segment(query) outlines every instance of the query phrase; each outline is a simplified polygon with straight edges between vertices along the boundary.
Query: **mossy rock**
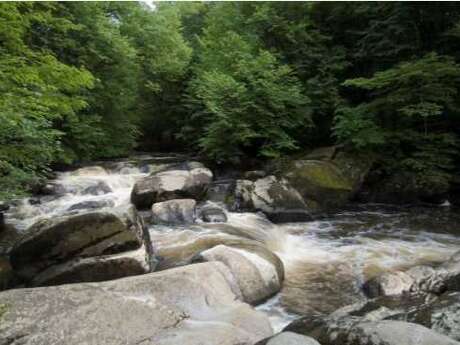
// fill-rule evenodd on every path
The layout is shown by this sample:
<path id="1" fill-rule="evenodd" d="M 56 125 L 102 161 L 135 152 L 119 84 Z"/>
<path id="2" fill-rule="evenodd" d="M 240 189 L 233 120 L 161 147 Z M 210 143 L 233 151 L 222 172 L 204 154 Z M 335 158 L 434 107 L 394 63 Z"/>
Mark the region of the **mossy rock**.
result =
<path id="1" fill-rule="evenodd" d="M 357 157 L 341 153 L 337 153 L 333 160 L 313 160 L 309 159 L 295 160 L 284 169 L 283 175 L 290 183 L 295 188 L 299 191 L 309 205 L 318 205 L 318 211 L 337 208 L 342 206 L 356 194 L 370 168 L 372 161 L 369 157 Z"/>

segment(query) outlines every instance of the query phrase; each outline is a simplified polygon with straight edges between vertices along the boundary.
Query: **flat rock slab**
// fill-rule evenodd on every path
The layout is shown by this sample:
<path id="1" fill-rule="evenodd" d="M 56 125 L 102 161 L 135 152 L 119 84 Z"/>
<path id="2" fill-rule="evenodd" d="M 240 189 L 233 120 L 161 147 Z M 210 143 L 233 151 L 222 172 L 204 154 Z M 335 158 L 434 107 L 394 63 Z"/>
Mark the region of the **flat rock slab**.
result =
<path id="1" fill-rule="evenodd" d="M 233 276 L 224 264 L 216 262 L 191 265 L 165 271 L 100 283 L 85 283 L 30 289 L 19 289 L 0 292 L 1 315 L 0 330 L 0 344 L 47 345 L 105 345 L 132 345 L 136 344 L 155 345 L 185 344 L 190 345 L 251 345 L 273 334 L 267 317 L 253 309 L 247 304 L 240 302 L 241 294 Z"/>

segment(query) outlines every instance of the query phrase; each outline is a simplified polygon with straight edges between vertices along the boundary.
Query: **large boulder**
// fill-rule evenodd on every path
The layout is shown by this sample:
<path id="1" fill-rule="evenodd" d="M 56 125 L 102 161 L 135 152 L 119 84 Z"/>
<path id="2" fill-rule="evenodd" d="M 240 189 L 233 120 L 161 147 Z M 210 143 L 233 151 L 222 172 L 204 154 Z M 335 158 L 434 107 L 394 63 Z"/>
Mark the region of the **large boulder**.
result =
<path id="1" fill-rule="evenodd" d="M 420 304 L 419 306 L 412 308 L 393 313 L 387 317 L 387 319 L 400 320 L 416 323 L 422 325 L 456 340 L 460 342 L 460 293 L 457 292 L 443 295 L 429 303 Z"/>
<path id="2" fill-rule="evenodd" d="M 271 337 L 263 340 L 254 345 L 320 345 L 315 339 L 302 335 L 291 332 L 282 332 Z"/>
<path id="3" fill-rule="evenodd" d="M 421 325 L 407 322 L 390 320 L 374 321 L 365 321 L 352 317 L 342 318 L 336 319 L 332 318 L 320 320 L 314 320 L 308 317 L 304 319 L 296 320 L 285 328 L 285 330 L 306 335 L 316 339 L 321 345 L 419 345 L 460 345 L 460 343 L 446 336 L 429 329 Z"/>
<path id="4" fill-rule="evenodd" d="M 237 180 L 234 193 L 234 209 L 246 211 L 260 211 L 267 215 L 269 219 L 275 222 L 304 221 L 311 220 L 309 210 L 301 195 L 283 178 L 279 179 L 272 175 L 261 179 L 256 180 L 255 182 L 248 180 Z"/>
<path id="5" fill-rule="evenodd" d="M 180 164 L 172 165 L 167 167 L 163 170 L 159 171 L 139 180 L 135 185 L 131 194 L 131 201 L 138 209 L 149 208 L 154 203 L 174 199 L 187 198 L 200 199 L 204 197 L 207 187 L 212 180 L 213 176 L 212 172 L 200 163 L 196 162 L 188 162 Z"/>
<path id="6" fill-rule="evenodd" d="M 138 216 L 136 210 L 131 206 L 67 215 L 41 220 L 30 227 L 15 245 L 10 253 L 11 263 L 15 271 L 24 281 L 29 282 L 40 273 L 53 266 L 60 265 L 73 259 L 93 257 L 114 254 L 137 249 L 145 244 L 148 254 L 152 253 L 151 245 L 141 220 Z"/>
<path id="7" fill-rule="evenodd" d="M 257 304 L 278 292 L 281 287 L 283 277 L 278 274 L 277 267 L 265 258 L 255 253 L 248 250 L 223 245 L 219 245 L 200 253 L 199 258 L 204 261 L 218 261 L 224 263 L 230 270 L 235 277 L 240 288 L 245 302 L 253 304 Z"/>
<path id="8" fill-rule="evenodd" d="M 78 258 L 56 265 L 54 265 L 36 275 L 30 283 L 29 286 L 45 286 L 84 282 L 96 282 L 116 279 L 124 277 L 143 274 L 151 272 L 152 264 L 150 255 L 146 250 L 144 245 L 140 248 L 135 250 L 109 255 L 105 255 L 93 257 Z"/>
<path id="9" fill-rule="evenodd" d="M 123 345 L 127 344 L 160 345 L 184 344 L 191 345 L 251 345 L 273 334 L 267 317 L 240 301 L 241 295 L 232 275 L 225 265 L 216 262 L 199 264 L 140 276 L 125 278 L 107 282 L 75 284 L 41 288 L 11 290 L 0 293 L 0 300 L 4 307 L 0 324 L 0 344 L 12 344 L 19 338 L 22 345 L 61 344 L 71 345 L 90 344 L 100 344 Z"/>
<path id="10" fill-rule="evenodd" d="M 446 291 L 456 291 L 460 290 L 460 251 L 453 255 L 444 263 L 436 267 L 427 266 L 423 265 L 419 266 L 415 266 L 405 271 L 387 272 L 368 281 L 363 286 L 364 290 L 369 297 L 388 296 L 397 295 L 405 293 L 415 293 L 434 294 L 438 295 Z"/>
<path id="11" fill-rule="evenodd" d="M 321 156 L 322 159 L 311 159 L 308 157 L 290 162 L 283 168 L 282 174 L 290 183 L 302 196 L 311 209 L 319 211 L 334 209 L 342 206 L 357 194 L 370 168 L 372 161 L 367 157 L 356 157 L 341 152 L 336 154 L 334 150 L 334 155 L 325 157 Z"/>
<path id="12" fill-rule="evenodd" d="M 175 200 L 170 200 L 153 204 L 152 208 L 153 220 L 154 223 L 168 223 L 173 224 L 194 223 L 196 218 L 196 201 L 192 199 L 173 199 Z"/>

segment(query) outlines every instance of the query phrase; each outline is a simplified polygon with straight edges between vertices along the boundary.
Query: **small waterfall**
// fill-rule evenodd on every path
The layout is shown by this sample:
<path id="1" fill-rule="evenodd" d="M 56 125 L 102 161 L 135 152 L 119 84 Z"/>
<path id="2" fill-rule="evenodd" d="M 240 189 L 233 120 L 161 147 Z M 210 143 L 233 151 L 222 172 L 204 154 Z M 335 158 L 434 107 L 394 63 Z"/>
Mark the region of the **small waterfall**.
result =
<path id="1" fill-rule="evenodd" d="M 84 203 L 95 205 L 99 208 L 119 206 L 130 202 L 130 193 L 136 181 L 149 173 L 142 165 L 135 166 L 129 161 L 114 164 L 107 167 L 99 166 L 90 166 L 78 169 L 74 171 L 57 173 L 57 177 L 49 182 L 48 187 L 53 190 L 51 194 L 22 199 L 15 202 L 6 214 L 6 221 L 20 231 L 24 230 L 39 220 L 45 218 L 49 218 L 70 213 L 72 206 Z"/>

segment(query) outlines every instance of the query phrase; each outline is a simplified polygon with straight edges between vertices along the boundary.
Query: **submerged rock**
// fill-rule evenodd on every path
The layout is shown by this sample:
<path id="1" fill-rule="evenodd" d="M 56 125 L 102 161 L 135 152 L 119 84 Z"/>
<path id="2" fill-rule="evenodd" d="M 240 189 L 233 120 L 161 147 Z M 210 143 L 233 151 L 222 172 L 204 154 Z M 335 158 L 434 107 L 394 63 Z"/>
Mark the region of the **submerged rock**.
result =
<path id="1" fill-rule="evenodd" d="M 173 199 L 188 198 L 199 200 L 203 198 L 206 192 L 207 187 L 212 180 L 213 176 L 212 172 L 200 163 L 196 162 L 185 162 L 187 163 L 173 165 L 166 168 L 147 177 L 140 179 L 135 185 L 131 194 L 131 201 L 138 209 L 149 208 L 154 203 Z"/>
<path id="2" fill-rule="evenodd" d="M 133 207 L 120 207 L 111 209 L 61 216 L 50 219 L 40 220 L 29 228 L 24 235 L 15 245 L 10 254 L 11 262 L 16 273 L 26 282 L 30 282 L 40 273 L 53 266 L 62 264 L 77 258 L 85 258 L 118 253 L 139 248 L 145 244 L 148 254 L 152 254 L 151 246 L 148 239 L 148 234 L 144 229 L 143 224 Z"/>
<path id="3" fill-rule="evenodd" d="M 258 180 L 254 182 L 247 180 L 236 180 L 234 209 L 238 210 L 255 211 L 262 211 L 271 220 L 275 222 L 279 222 L 302 221 L 311 220 L 309 210 L 302 197 L 285 179 L 279 179 L 272 175 Z"/>
<path id="4" fill-rule="evenodd" d="M 68 345 L 95 344 L 126 345 L 124 344 L 161 345 L 185 344 L 190 345 L 251 345 L 271 335 L 272 329 L 266 316 L 254 310 L 246 304 L 239 301 L 241 295 L 232 275 L 226 266 L 221 263 L 214 262 L 192 265 L 176 269 L 106 282 L 77 284 L 40 288 L 11 290 L 0 293 L 0 299 L 6 307 L 0 323 L 0 344 L 9 344 L 20 338 L 22 344 L 64 344 Z"/>
<path id="5" fill-rule="evenodd" d="M 256 304 L 268 298 L 280 290 L 283 277 L 279 276 L 276 266 L 258 254 L 245 249 L 231 247 L 223 245 L 219 245 L 204 251 L 199 254 L 199 259 L 203 261 L 218 261 L 224 263 L 230 270 L 235 277 L 240 288 L 245 302 L 253 304 Z"/>
<path id="6" fill-rule="evenodd" d="M 185 223 L 194 223 L 196 218 L 196 201 L 192 199 L 176 199 L 153 204 L 152 209 L 153 218 L 152 219 L 154 223 L 184 224 Z"/>

